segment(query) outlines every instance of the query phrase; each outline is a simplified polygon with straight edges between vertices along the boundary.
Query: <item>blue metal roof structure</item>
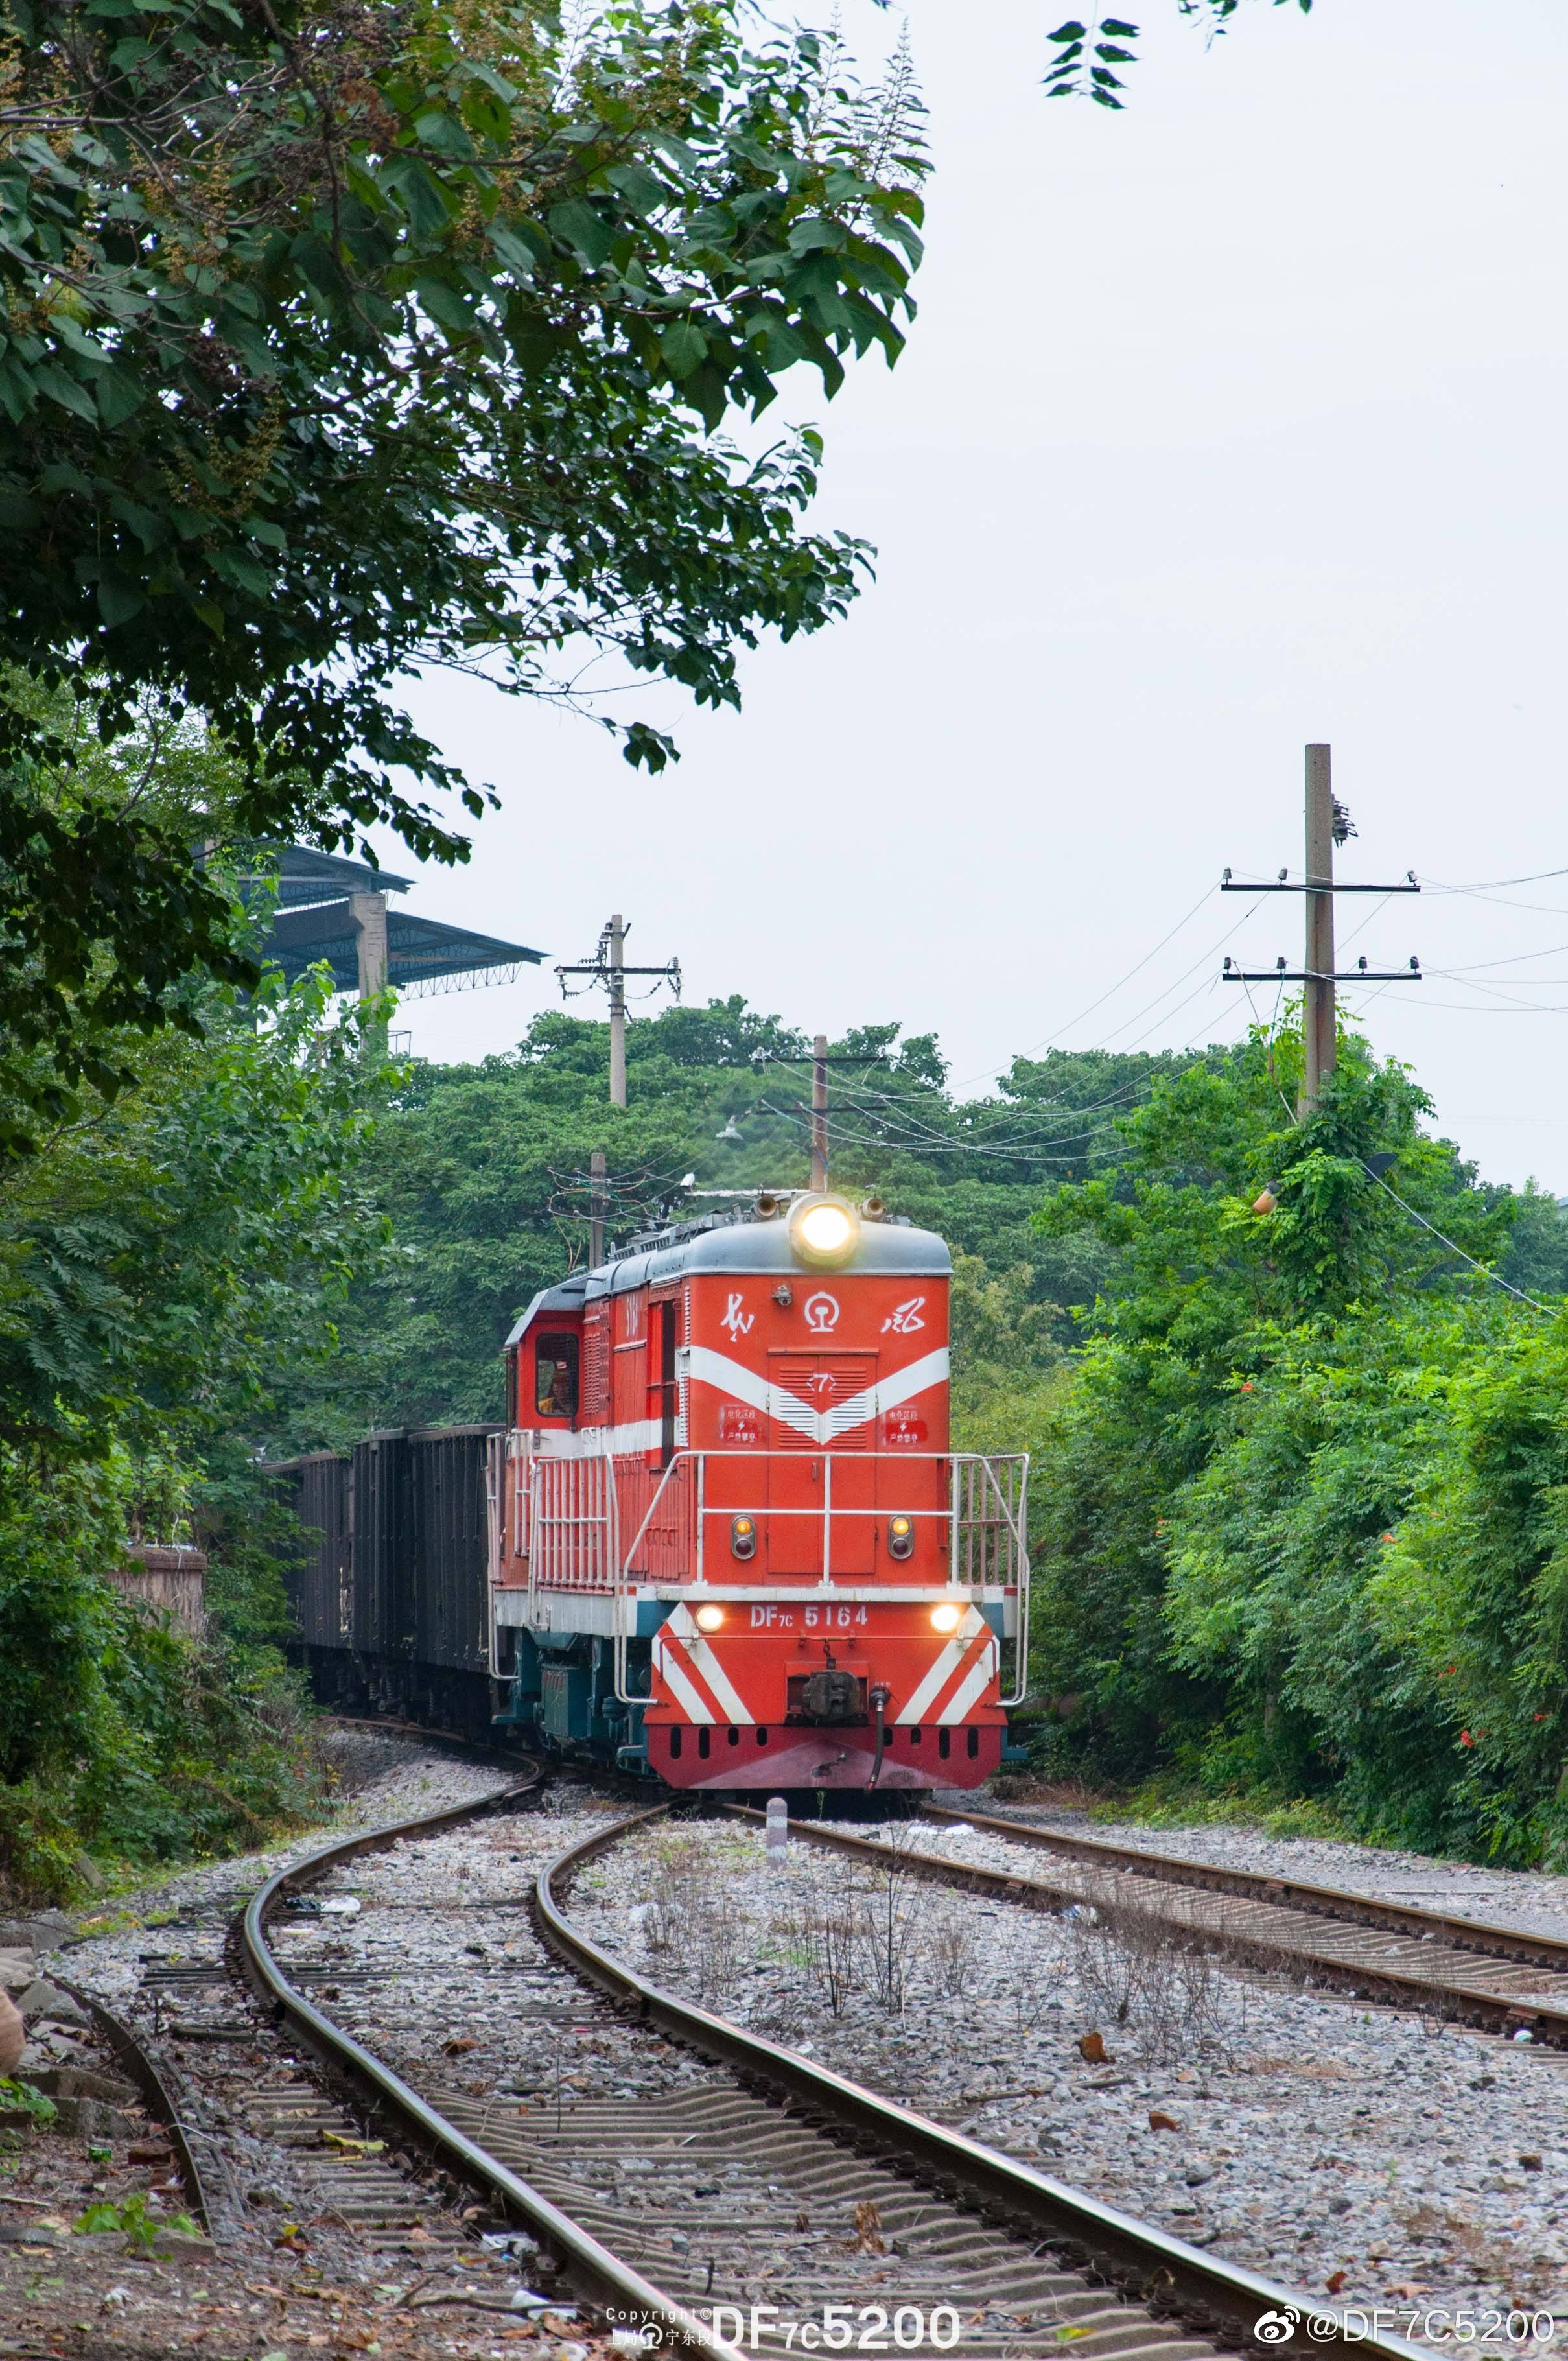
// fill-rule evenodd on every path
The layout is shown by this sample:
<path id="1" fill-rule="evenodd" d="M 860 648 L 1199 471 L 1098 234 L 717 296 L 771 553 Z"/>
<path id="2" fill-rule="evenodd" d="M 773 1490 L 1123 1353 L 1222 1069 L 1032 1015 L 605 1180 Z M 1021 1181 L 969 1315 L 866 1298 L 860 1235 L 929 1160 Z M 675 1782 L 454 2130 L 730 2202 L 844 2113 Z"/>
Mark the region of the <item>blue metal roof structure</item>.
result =
<path id="1" fill-rule="evenodd" d="M 406 893 L 413 882 L 366 864 L 303 847 L 258 845 L 255 881 L 275 885 L 278 902 L 263 945 L 264 955 L 281 968 L 291 983 L 313 965 L 327 964 L 336 988 L 348 993 L 359 990 L 359 929 L 351 896 Z M 388 983 L 404 995 L 513 981 L 522 964 L 541 964 L 544 952 L 393 907 L 387 908 Z"/>
<path id="2" fill-rule="evenodd" d="M 266 886 L 276 892 L 278 908 L 287 909 L 365 892 L 406 893 L 414 882 L 368 864 L 313 848 L 257 843 L 245 848 L 256 865 L 248 871 L 241 868 L 238 880 L 241 888 Z"/>

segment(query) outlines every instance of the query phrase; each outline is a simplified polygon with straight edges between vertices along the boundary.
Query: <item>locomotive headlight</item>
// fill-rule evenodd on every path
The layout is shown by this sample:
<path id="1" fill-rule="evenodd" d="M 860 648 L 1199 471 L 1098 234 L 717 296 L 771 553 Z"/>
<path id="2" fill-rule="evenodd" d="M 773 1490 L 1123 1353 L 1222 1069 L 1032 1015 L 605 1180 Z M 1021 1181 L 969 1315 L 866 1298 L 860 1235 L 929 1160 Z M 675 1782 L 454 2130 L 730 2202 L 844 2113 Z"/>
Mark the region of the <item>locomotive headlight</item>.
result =
<path id="1" fill-rule="evenodd" d="M 957 1631 L 963 1618 L 963 1608 L 956 1602 L 942 1602 L 931 1609 L 929 1620 L 934 1630 L 942 1634 L 950 1634 Z"/>
<path id="2" fill-rule="evenodd" d="M 699 1630 L 707 1633 L 716 1632 L 723 1627 L 725 1616 L 722 1607 L 713 1604 L 700 1606 L 696 1610 L 695 1619 Z"/>
<path id="3" fill-rule="evenodd" d="M 793 1209 L 789 1222 L 789 1234 L 795 1252 L 807 1264 L 818 1268 L 835 1268 L 848 1260 L 859 1239 L 860 1219 L 853 1208 L 842 1198 L 829 1193 L 803 1197 Z"/>

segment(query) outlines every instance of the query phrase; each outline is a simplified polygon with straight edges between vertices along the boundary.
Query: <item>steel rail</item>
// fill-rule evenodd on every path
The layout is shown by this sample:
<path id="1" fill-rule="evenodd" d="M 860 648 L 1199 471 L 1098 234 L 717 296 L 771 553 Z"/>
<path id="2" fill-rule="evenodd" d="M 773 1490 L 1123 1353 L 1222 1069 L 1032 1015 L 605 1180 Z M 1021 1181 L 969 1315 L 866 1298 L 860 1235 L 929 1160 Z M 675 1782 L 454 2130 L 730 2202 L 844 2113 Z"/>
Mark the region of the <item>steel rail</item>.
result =
<path id="1" fill-rule="evenodd" d="M 207 2236 L 213 2235 L 214 2212 L 196 2155 L 174 2096 L 152 2057 L 134 2030 L 91 1992 L 51 1971 L 49 1980 L 88 2012 L 99 2035 L 148 2110 L 150 2129 L 155 2123 L 167 2132 L 192 2209 Z"/>
<path id="2" fill-rule="evenodd" d="M 715 2336 L 702 2321 L 618 2258 L 551 2202 L 454 2125 L 394 2071 L 305 1999 L 284 1973 L 267 1942 L 265 1920 L 288 1889 L 306 1885 L 355 1857 L 438 1832 L 534 1791 L 543 1774 L 542 1765 L 529 1779 L 472 1802 L 385 1826 L 328 1845 L 273 1874 L 247 1905 L 239 1929 L 242 1963 L 264 2004 L 331 2070 L 346 2078 L 377 2110 L 391 2117 L 412 2145 L 494 2201 L 504 2213 L 521 2220 L 562 2256 L 567 2279 L 586 2298 L 659 2321 L 668 2340 L 715 2361 L 743 2361 L 731 2346 Z"/>
<path id="3" fill-rule="evenodd" d="M 1162 1882 L 1190 1885 L 1353 1921 L 1389 1931 L 1422 1936 L 1439 1931 L 1456 1947 L 1551 1968 L 1568 1975 L 1568 1938 L 1552 1938 L 1305 1881 L 1197 1861 L 1130 1845 L 1041 1828 L 1025 1822 L 926 1804 L 920 1817 L 939 1822 L 968 1825 L 1029 1847 L 1088 1864 L 1131 1870 Z"/>
<path id="4" fill-rule="evenodd" d="M 1359 2334 L 1340 2311 L 1204 2252 L 860 2085 L 650 1982 L 600 1947 L 566 1913 L 564 1894 L 577 1872 L 634 1829 L 668 1811 L 663 1805 L 598 1831 L 569 1848 L 540 1872 L 535 1888 L 535 1916 L 545 1941 L 583 1976 L 682 2043 L 725 2064 L 744 2083 L 784 2097 L 799 2115 L 826 2125 L 861 2148 L 896 2162 L 919 2180 L 1048 2246 L 1065 2265 L 1101 2280 L 1149 2309 L 1251 2353 L 1273 2350 L 1273 2343 L 1253 2334 L 1261 2314 L 1287 2312 L 1311 2322 L 1310 2339 L 1319 2350 L 1365 2353 L 1391 2361 L 1417 2361 L 1419 2348 L 1398 2337 Z M 792 1822 L 792 1837 L 808 1830 Z"/>
<path id="5" fill-rule="evenodd" d="M 1500 1994 L 1444 1974 L 1409 1971 L 1385 1961 L 1334 1958 L 1269 1927 L 1264 1911 L 1292 1906 L 1283 1896 L 1245 1896 L 1244 1902 L 1260 1911 L 1257 1924 L 1238 1922 L 1221 1928 L 1192 1924 L 1190 1932 L 1255 1966 L 1288 1965 L 1317 1982 L 1397 2005 L 1430 2008 L 1439 2003 L 1446 2019 L 1497 2032 L 1528 2031 L 1544 2045 L 1568 2048 L 1568 2007 L 1542 1999 Z M 1081 1883 L 1030 1876 L 892 1846 L 814 1822 L 791 1821 L 791 1839 L 856 1857 L 906 1875 L 1052 1913 L 1087 1900 L 1111 1923 L 1159 1915 L 1150 1903 L 1131 1893 L 1084 1892 Z M 938 1817 L 977 1828 L 1012 1833 L 1012 1824 L 944 1811 Z M 751 1806 L 724 1803 L 722 1812 L 756 1822 L 763 1817 Z M 1567 1957 L 1557 1964 L 1568 1971 Z"/>

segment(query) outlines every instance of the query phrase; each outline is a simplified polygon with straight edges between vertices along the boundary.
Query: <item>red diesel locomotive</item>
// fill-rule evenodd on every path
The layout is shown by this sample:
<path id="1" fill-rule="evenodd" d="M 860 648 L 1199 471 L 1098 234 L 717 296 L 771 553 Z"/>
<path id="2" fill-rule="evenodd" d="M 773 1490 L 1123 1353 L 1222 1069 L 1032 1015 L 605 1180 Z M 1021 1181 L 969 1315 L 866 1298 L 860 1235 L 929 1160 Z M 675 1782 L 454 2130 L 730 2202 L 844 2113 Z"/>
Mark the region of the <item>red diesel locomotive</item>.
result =
<path id="1" fill-rule="evenodd" d="M 510 1685 L 504 1720 L 548 1746 L 610 1759 L 681 1788 L 773 1791 L 976 1785 L 998 1768 L 1027 1652 L 1026 1458 L 956 1453 L 948 1448 L 948 1249 L 937 1235 L 836 1194 L 762 1194 L 744 1213 L 711 1215 L 643 1238 L 535 1298 L 508 1340 L 509 1424 L 489 1442 L 491 1671 Z M 1016 1689 L 1003 1691 L 1004 1646 Z"/>

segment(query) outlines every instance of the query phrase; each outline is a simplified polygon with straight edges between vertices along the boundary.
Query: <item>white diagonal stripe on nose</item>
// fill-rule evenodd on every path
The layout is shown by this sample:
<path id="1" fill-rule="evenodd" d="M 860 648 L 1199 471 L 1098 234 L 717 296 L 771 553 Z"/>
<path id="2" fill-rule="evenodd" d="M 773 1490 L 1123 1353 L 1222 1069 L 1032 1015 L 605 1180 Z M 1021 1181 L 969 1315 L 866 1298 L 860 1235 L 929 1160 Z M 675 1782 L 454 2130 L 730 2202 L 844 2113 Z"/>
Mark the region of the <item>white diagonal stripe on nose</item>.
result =
<path id="1" fill-rule="evenodd" d="M 679 1650 L 674 1645 L 665 1645 L 660 1649 L 657 1669 L 693 1724 L 712 1725 L 717 1718 L 712 1709 L 701 1697 L 677 1659 Z"/>
<path id="2" fill-rule="evenodd" d="M 695 1345 L 689 1348 L 689 1376 L 761 1411 L 808 1440 L 824 1444 L 934 1386 L 947 1381 L 949 1374 L 949 1355 L 946 1347 L 935 1350 L 900 1370 L 892 1371 L 859 1394 L 821 1413 L 751 1368 L 712 1348 Z"/>
<path id="3" fill-rule="evenodd" d="M 894 1718 L 898 1724 L 916 1724 L 927 1719 L 931 1706 L 958 1672 L 976 1636 L 987 1628 L 977 1608 L 970 1606 L 959 1631 L 943 1646 L 915 1691 Z"/>
<path id="4" fill-rule="evenodd" d="M 664 1628 L 673 1634 L 675 1646 L 684 1648 L 693 1670 L 703 1680 L 723 1717 L 732 1724 L 745 1724 L 754 1719 L 730 1681 L 711 1644 L 696 1625 L 689 1606 L 684 1603 L 677 1607 Z"/>
<path id="5" fill-rule="evenodd" d="M 935 1718 L 939 1724 L 953 1724 L 961 1720 L 994 1676 L 996 1666 L 996 1646 L 993 1635 L 988 1635 L 972 1665 L 952 1696 Z"/>

